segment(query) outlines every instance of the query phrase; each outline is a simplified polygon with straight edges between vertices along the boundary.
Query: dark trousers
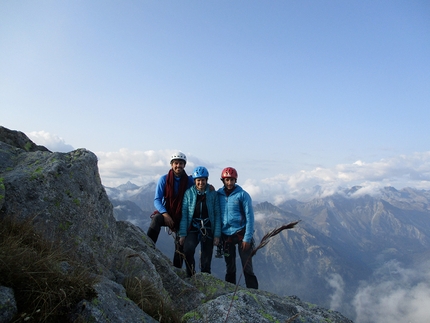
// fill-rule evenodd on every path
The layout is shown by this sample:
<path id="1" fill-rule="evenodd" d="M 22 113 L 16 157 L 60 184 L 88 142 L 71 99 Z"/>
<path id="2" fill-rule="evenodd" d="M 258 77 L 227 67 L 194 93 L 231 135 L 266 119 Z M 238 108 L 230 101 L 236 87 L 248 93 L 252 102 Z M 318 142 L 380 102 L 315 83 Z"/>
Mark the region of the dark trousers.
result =
<path id="1" fill-rule="evenodd" d="M 189 232 L 185 239 L 184 246 L 184 252 L 186 260 L 186 267 L 188 278 L 195 274 L 195 259 L 194 257 L 196 248 L 200 241 L 201 249 L 200 264 L 201 272 L 211 273 L 211 263 L 213 251 L 213 239 L 208 237 L 199 241 L 200 236 L 199 232 Z"/>
<path id="2" fill-rule="evenodd" d="M 226 271 L 225 280 L 233 284 L 236 284 L 236 244 L 238 247 L 239 254 L 241 261 L 247 289 L 248 288 L 258 289 L 258 281 L 253 271 L 252 259 L 251 254 L 255 245 L 252 241 L 251 246 L 248 250 L 244 251 L 241 246 L 242 242 L 237 235 L 229 236 L 223 235 L 223 240 L 225 241 L 229 240 L 229 242 L 225 242 L 224 249 L 225 254 L 224 257 L 226 265 Z"/>
<path id="3" fill-rule="evenodd" d="M 147 232 L 147 236 L 154 242 L 154 244 L 157 242 L 160 231 L 163 226 L 165 227 L 166 225 L 164 221 L 164 217 L 160 213 L 156 213 L 153 217 L 150 225 Z M 179 238 L 176 234 L 175 241 L 175 252 L 173 258 L 173 266 L 177 267 L 178 268 L 182 268 L 183 262 L 183 246 L 179 246 Z"/>

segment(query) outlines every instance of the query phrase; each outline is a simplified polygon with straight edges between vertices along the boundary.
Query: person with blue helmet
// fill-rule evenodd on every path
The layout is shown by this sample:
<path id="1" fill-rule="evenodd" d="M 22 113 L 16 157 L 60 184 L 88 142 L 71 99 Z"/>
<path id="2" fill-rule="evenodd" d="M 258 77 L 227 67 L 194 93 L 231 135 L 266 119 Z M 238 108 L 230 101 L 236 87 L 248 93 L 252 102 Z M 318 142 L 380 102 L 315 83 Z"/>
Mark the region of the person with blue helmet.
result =
<path id="1" fill-rule="evenodd" d="M 224 251 L 224 257 L 226 265 L 226 271 L 225 280 L 236 285 L 236 246 L 237 244 L 245 279 L 246 287 L 251 288 L 258 289 L 258 281 L 253 271 L 252 256 L 254 245 L 253 235 L 254 231 L 254 215 L 251 196 L 237 184 L 238 175 L 236 169 L 229 167 L 225 167 L 221 174 L 221 180 L 224 186 L 217 191 L 218 193 L 221 213 L 222 225 L 222 241 L 219 247 L 222 247 Z"/>
<path id="2" fill-rule="evenodd" d="M 201 272 L 211 273 L 211 264 L 214 245 L 218 245 L 221 234 L 221 226 L 220 207 L 217 193 L 208 183 L 209 172 L 204 166 L 199 166 L 194 169 L 192 176 L 195 184 L 185 192 L 182 204 L 182 217 L 179 228 L 179 242 L 183 247 L 186 263 L 187 276 L 190 277 L 196 273 L 194 256 L 196 247 L 200 242 L 201 248 L 201 258 L 200 260 Z"/>

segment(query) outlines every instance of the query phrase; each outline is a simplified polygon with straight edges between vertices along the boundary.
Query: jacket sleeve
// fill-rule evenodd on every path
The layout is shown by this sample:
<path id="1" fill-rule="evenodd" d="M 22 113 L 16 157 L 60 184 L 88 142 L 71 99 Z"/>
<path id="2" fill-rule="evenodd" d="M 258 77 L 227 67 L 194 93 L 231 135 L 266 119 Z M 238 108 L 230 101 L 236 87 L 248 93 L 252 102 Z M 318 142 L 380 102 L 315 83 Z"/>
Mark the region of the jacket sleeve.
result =
<path id="1" fill-rule="evenodd" d="M 214 223 L 214 237 L 219 238 L 221 237 L 221 210 L 219 202 L 219 197 L 217 192 L 214 192 Z"/>
<path id="2" fill-rule="evenodd" d="M 243 197 L 242 201 L 243 205 L 243 210 L 245 214 L 246 221 L 246 225 L 245 234 L 243 241 L 250 243 L 252 240 L 253 235 L 254 231 L 254 214 L 252 204 L 252 200 L 250 196 L 247 192 L 243 191 Z"/>
<path id="3" fill-rule="evenodd" d="M 182 203 L 182 215 L 180 223 L 178 235 L 181 237 L 183 237 L 187 236 L 189 223 L 188 222 L 189 217 L 188 214 L 190 202 L 190 198 L 192 194 L 192 193 L 191 189 L 187 189 L 184 195 Z"/>
<path id="4" fill-rule="evenodd" d="M 167 211 L 164 205 L 164 190 L 166 182 L 166 177 L 164 174 L 159 180 L 156 187 L 154 201 L 154 206 L 156 210 L 160 213 L 166 213 Z"/>

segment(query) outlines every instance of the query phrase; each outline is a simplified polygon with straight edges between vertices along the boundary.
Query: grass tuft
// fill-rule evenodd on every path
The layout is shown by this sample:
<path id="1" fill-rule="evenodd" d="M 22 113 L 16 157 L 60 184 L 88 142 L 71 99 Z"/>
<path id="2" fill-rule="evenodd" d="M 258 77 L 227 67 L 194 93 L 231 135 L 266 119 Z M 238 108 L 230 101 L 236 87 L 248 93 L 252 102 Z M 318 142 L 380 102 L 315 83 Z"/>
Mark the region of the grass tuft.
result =
<path id="1" fill-rule="evenodd" d="M 129 277 L 124 280 L 123 286 L 126 288 L 127 297 L 128 297 L 139 306 L 139 308 L 159 322 L 166 323 L 181 323 L 181 318 L 178 312 L 167 300 L 167 296 L 163 296 L 159 289 L 148 280 L 135 277 Z"/>
<path id="2" fill-rule="evenodd" d="M 61 250 L 58 244 L 46 240 L 35 231 L 30 221 L 21 222 L 9 217 L 0 219 L 0 284 L 14 289 L 18 310 L 13 322 L 35 321 L 48 323 L 66 321 L 71 309 L 81 300 L 93 298 L 96 294 L 92 286 L 96 281 L 91 275 L 88 269 L 83 267 L 79 262 L 73 260 L 69 254 Z"/>

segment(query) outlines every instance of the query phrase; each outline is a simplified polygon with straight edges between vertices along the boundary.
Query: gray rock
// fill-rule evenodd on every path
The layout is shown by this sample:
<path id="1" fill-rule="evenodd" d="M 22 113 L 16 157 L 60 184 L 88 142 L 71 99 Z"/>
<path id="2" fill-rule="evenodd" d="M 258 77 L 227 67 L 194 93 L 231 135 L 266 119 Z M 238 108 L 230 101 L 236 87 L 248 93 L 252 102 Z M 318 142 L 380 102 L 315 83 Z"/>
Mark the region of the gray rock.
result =
<path id="1" fill-rule="evenodd" d="M 2 323 L 6 323 L 11 322 L 12 319 L 17 312 L 17 305 L 14 297 L 14 293 L 12 289 L 4 286 L 0 286 L 0 322 Z"/>
<path id="2" fill-rule="evenodd" d="M 50 151 L 46 147 L 37 145 L 33 142 L 23 133 L 19 131 L 11 130 L 0 125 L 0 137 L 3 142 L 7 144 L 24 150 L 33 152 L 36 151 Z"/>
<path id="3" fill-rule="evenodd" d="M 91 300 L 83 300 L 78 304 L 75 312 L 71 317 L 72 321 L 78 320 L 82 322 L 106 323 L 111 322 L 128 322 L 132 323 L 151 322 L 158 322 L 145 313 L 133 302 L 127 297 L 124 287 L 110 280 L 101 278 L 103 279 L 94 286 L 98 296 Z"/>
<path id="4" fill-rule="evenodd" d="M 184 315 L 183 320 L 188 323 L 219 322 L 239 323 L 244 322 L 295 322 L 314 323 L 318 322 L 347 323 L 352 323 L 352 321 L 346 318 L 339 313 L 334 311 L 329 311 L 309 303 L 303 303 L 296 297 L 281 297 L 267 292 L 248 289 L 240 289 L 235 292 L 231 292 L 215 298 L 201 305 L 194 310 Z"/>

